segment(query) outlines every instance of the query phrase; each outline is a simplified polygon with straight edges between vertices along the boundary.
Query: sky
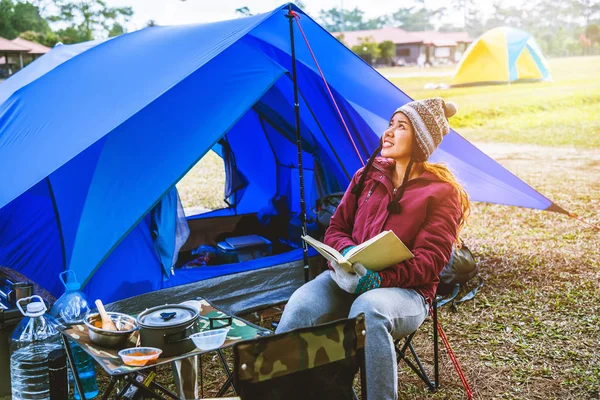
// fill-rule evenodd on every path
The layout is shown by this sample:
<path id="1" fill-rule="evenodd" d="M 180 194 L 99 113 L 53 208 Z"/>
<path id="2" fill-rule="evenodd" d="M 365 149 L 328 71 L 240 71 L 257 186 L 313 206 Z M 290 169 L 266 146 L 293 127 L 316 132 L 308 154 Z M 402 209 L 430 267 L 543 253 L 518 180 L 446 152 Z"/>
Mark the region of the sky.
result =
<path id="1" fill-rule="evenodd" d="M 286 0 L 148 0 L 106 0 L 107 5 L 120 7 L 125 6 L 131 6 L 135 12 L 127 27 L 128 31 L 143 28 L 149 20 L 153 20 L 160 25 L 172 25 L 219 21 L 238 17 L 234 10 L 245 6 L 249 8 L 252 13 L 261 13 L 269 11 L 285 3 Z M 406 4 L 406 2 L 387 0 L 303 0 L 305 12 L 315 18 L 321 9 L 339 8 L 350 9 L 359 8 L 365 12 L 367 19 L 393 12 L 395 8 Z M 434 6 L 448 5 L 448 0 L 428 0 L 427 4 Z M 459 24 L 461 19 L 458 13 L 449 16 L 450 21 Z M 479 0 L 483 6 L 490 3 L 484 0 Z"/>

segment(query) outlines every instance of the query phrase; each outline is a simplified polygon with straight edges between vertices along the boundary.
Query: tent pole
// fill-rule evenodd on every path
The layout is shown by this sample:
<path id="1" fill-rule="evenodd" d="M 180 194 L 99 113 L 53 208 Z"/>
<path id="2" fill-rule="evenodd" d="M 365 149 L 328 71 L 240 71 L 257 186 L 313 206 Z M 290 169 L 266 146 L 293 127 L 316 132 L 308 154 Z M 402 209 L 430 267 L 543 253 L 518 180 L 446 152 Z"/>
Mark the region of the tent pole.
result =
<path id="1" fill-rule="evenodd" d="M 50 179 L 49 175 L 45 178 L 47 185 L 48 189 L 52 203 L 56 221 L 58 231 L 62 250 L 63 258 L 63 270 L 66 271 L 67 269 L 67 262 L 66 258 L 67 256 L 66 249 L 62 227 L 57 204 L 52 185 Z"/>
<path id="2" fill-rule="evenodd" d="M 291 4 L 288 7 L 288 12 L 286 15 L 289 21 L 291 51 L 292 65 L 292 75 L 294 90 L 294 104 L 295 118 L 296 138 L 298 154 L 298 163 L 300 190 L 300 216 L 302 228 L 302 234 L 307 236 L 306 219 L 306 210 L 303 166 L 302 157 L 302 149 L 300 129 L 300 115 L 298 93 L 296 62 L 294 35 L 293 23 L 294 15 Z M 304 277 L 306 283 L 309 279 L 309 271 L 308 250 L 306 242 L 302 239 L 304 269 Z"/>

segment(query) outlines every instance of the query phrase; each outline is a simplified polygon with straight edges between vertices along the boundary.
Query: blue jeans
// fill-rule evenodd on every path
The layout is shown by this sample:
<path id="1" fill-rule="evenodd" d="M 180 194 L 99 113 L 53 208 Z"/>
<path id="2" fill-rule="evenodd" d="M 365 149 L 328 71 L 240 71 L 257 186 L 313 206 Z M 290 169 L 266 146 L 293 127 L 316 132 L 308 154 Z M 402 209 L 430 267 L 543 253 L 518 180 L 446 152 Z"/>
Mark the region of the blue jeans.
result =
<path id="1" fill-rule="evenodd" d="M 423 297 L 416 290 L 399 288 L 380 288 L 368 291 L 360 295 L 350 294 L 340 289 L 330 276 L 330 271 L 326 271 L 294 292 L 286 306 L 276 332 L 279 333 L 302 327 L 311 326 L 342 318 L 353 317 L 364 312 L 367 330 L 365 354 L 366 358 L 367 393 L 369 400 L 389 400 L 398 398 L 398 385 L 396 356 L 393 341 L 404 337 L 417 330 L 428 314 L 428 307 Z"/>

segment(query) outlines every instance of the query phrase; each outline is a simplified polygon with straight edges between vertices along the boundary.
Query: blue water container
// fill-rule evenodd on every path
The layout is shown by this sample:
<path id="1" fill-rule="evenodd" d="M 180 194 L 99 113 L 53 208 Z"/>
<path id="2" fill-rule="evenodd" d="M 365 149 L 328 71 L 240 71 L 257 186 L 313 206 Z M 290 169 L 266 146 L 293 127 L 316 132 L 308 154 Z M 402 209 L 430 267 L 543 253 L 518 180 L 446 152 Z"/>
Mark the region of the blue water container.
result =
<path id="1" fill-rule="evenodd" d="M 50 314 L 66 325 L 81 324 L 87 312 L 90 310 L 86 296 L 81 291 L 81 286 L 77 279 L 74 271 L 68 270 L 58 274 L 65 288 L 65 292 L 55 303 L 51 310 Z M 95 366 L 93 358 L 74 342 L 70 341 L 70 346 L 86 399 L 91 399 L 97 396 L 99 392 L 97 384 Z M 79 400 L 81 397 L 74 382 L 72 371 L 69 370 L 69 379 L 70 383 L 74 388 L 74 397 Z"/>

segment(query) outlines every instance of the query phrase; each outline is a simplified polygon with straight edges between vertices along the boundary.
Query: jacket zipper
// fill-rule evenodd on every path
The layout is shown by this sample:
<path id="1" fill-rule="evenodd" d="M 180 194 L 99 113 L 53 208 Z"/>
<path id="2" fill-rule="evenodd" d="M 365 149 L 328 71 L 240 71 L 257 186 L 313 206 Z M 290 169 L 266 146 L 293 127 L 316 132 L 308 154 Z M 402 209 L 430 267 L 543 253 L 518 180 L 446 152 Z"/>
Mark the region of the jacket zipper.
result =
<path id="1" fill-rule="evenodd" d="M 367 202 L 373 193 L 374 191 L 377 187 L 379 183 L 379 182 L 375 180 L 373 187 L 368 192 L 364 202 L 365 203 Z"/>

